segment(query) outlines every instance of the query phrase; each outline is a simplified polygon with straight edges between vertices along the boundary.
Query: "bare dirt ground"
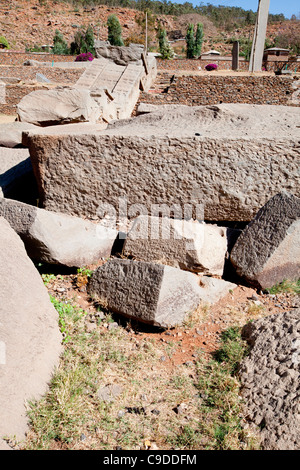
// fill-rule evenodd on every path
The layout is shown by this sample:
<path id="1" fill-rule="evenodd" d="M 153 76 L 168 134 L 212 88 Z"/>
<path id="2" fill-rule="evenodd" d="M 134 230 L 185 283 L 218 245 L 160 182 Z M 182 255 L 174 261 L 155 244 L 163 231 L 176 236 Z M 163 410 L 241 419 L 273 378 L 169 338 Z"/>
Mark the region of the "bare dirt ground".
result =
<path id="1" fill-rule="evenodd" d="M 212 306 L 203 305 L 181 326 L 167 330 L 149 326 L 116 316 L 115 320 L 124 326 L 130 322 L 130 333 L 134 336 L 138 335 L 142 338 L 150 337 L 157 342 L 171 342 L 176 344 L 175 353 L 170 357 L 165 357 L 166 363 L 171 369 L 180 364 L 195 360 L 195 354 L 198 349 L 209 355 L 216 351 L 220 345 L 220 336 L 223 331 L 232 326 L 243 326 L 251 320 L 263 317 L 268 315 L 285 311 L 295 304 L 297 296 L 288 292 L 272 295 L 258 291 L 245 285 L 237 284 L 236 288 L 229 294 Z M 86 287 L 88 280 L 87 276 L 79 274 L 66 274 L 58 277 L 47 285 L 49 293 L 55 297 L 72 301 L 91 316 L 97 314 L 97 306 L 88 295 Z M 91 269 L 96 269 L 96 266 L 90 266 Z"/>

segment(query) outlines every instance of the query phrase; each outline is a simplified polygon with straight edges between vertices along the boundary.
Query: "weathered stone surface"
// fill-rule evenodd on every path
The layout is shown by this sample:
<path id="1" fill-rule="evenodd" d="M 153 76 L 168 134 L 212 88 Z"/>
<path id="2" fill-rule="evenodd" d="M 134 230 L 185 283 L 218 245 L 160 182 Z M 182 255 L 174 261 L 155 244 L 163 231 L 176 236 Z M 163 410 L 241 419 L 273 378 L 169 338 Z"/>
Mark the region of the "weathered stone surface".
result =
<path id="1" fill-rule="evenodd" d="M 17 440 L 24 439 L 28 421 L 27 414 L 27 401 L 39 399 L 46 391 L 54 369 L 58 364 L 59 356 L 61 352 L 61 336 L 58 326 L 58 315 L 51 303 L 46 289 L 38 272 L 27 255 L 21 240 L 5 219 L 0 218 L 0 241 L 1 245 L 0 258 L 0 413 L 0 448 L 6 448 L 1 438 L 5 436 L 12 437 L 16 436 Z"/>
<path id="2" fill-rule="evenodd" d="M 28 130 L 33 130 L 37 128 L 35 125 L 28 123 L 16 121 L 14 122 L 6 123 L 2 123 L 0 129 L 0 147 L 4 147 L 13 148 L 22 145 L 22 132 Z"/>
<path id="3" fill-rule="evenodd" d="M 197 277 L 193 274 L 172 267 L 151 263 L 118 259 L 109 261 L 94 272 L 88 287 L 88 292 L 103 305 L 113 311 L 149 324 L 166 327 L 173 326 L 182 322 L 188 312 L 196 308 L 200 302 L 198 290 L 199 289 Z"/>
<path id="4" fill-rule="evenodd" d="M 247 227 L 242 232 L 232 250 L 230 259 L 238 274 L 243 277 L 249 282 L 262 288 L 269 288 L 285 279 L 298 279 L 300 276 L 300 198 L 288 193 L 279 193 L 273 197 L 259 210 L 257 214 Z"/>
<path id="5" fill-rule="evenodd" d="M 5 104 L 6 100 L 6 84 L 2 81 L 0 79 L 0 104 Z"/>
<path id="6" fill-rule="evenodd" d="M 52 264 L 59 264 L 74 267 L 80 267 L 96 263 L 101 259 L 108 257 L 111 253 L 112 247 L 117 236 L 117 231 L 100 224 L 63 214 L 51 212 L 35 207 L 15 201 L 6 199 L 0 199 L 0 215 L 6 219 L 23 240 L 28 255 L 33 259 Z"/>
<path id="7" fill-rule="evenodd" d="M 282 191 L 288 191 L 299 195 L 299 131 L 294 124 L 298 110 L 292 107 L 281 110 L 274 106 L 221 106 L 215 107 L 180 107 L 176 110 L 155 112 L 111 124 L 103 131 L 94 136 L 48 136 L 28 135 L 30 153 L 42 200 L 46 209 L 82 216 L 96 216 L 98 210 L 105 204 L 111 205 L 118 213 L 120 198 L 125 198 L 129 207 L 135 204 L 143 206 L 143 213 L 151 214 L 153 205 L 165 204 L 170 208 L 174 205 L 204 205 L 204 219 L 212 221 L 250 221 L 270 197 Z"/>
<path id="8" fill-rule="evenodd" d="M 172 327 L 182 323 L 188 314 L 195 310 L 200 303 L 211 303 L 221 296 L 226 294 L 233 285 L 221 280 L 221 292 L 219 288 L 217 294 L 204 284 L 200 288 L 200 278 L 195 274 L 165 265 L 145 262 L 119 259 L 109 261 L 95 271 L 88 286 L 88 293 L 106 308 L 124 316 L 134 318 L 142 322 L 163 327 Z"/>
<path id="9" fill-rule="evenodd" d="M 156 59 L 152 57 L 145 59 L 145 65 L 141 59 L 139 62 L 134 61 L 130 61 L 121 65 L 120 64 L 102 57 L 101 59 L 94 59 L 88 66 L 75 85 L 76 88 L 82 88 L 91 90 L 91 94 L 98 103 L 101 113 L 101 117 L 107 122 L 117 119 L 122 119 L 129 118 L 135 106 L 139 96 L 141 88 L 145 90 L 149 89 L 156 76 L 157 71 L 156 66 Z"/>
<path id="10" fill-rule="evenodd" d="M 72 135 L 76 136 L 80 134 L 87 135 L 97 135 L 98 132 L 105 129 L 107 127 L 107 123 L 101 122 L 94 124 L 87 122 L 80 123 L 71 123 L 67 125 L 63 124 L 56 125 L 44 127 L 34 126 L 34 130 L 24 130 L 22 133 L 22 144 L 24 147 L 28 147 L 27 137 L 29 134 L 31 135 L 35 134 L 40 135 Z"/>
<path id="11" fill-rule="evenodd" d="M 248 342 L 251 347 L 250 353 L 242 362 L 239 369 L 240 380 L 242 385 L 241 394 L 245 405 L 247 418 L 261 428 L 261 449 L 266 450 L 300 450 L 299 381 L 299 371 L 300 357 L 299 353 L 300 339 L 300 308 L 294 308 L 293 310 L 281 313 L 277 313 L 254 321 L 246 325 L 243 329 L 243 336 Z"/>
<path id="12" fill-rule="evenodd" d="M 77 122 L 85 122 L 87 121 L 95 123 L 101 114 L 98 105 L 91 95 L 89 90 L 67 87 L 58 87 L 50 90 L 40 90 L 34 91 L 23 97 L 17 107 L 17 112 L 19 120 L 38 125 L 44 126 L 62 123 Z"/>
<path id="13" fill-rule="evenodd" d="M 36 183 L 34 177 L 28 149 L 15 149 L 0 147 L 0 197 L 23 198 L 22 200 L 26 201 L 31 200 L 34 196 L 38 197 Z"/>
<path id="14" fill-rule="evenodd" d="M 186 220 L 172 219 L 165 217 L 160 218 L 152 216 L 139 216 L 134 222 L 127 236 L 124 244 L 123 253 L 126 256 L 130 256 L 138 260 L 155 262 L 177 267 L 181 269 L 215 275 L 222 275 L 225 261 L 225 257 L 227 250 L 227 239 L 226 235 L 227 229 L 216 225 L 210 225 L 191 220 Z"/>
<path id="15" fill-rule="evenodd" d="M 119 65 L 127 65 L 131 62 L 137 62 L 141 63 L 142 57 L 144 50 L 144 46 L 140 44 L 130 44 L 128 47 L 124 46 L 112 46 L 109 41 L 105 41 L 95 40 L 95 47 L 96 57 L 98 58 L 102 57 L 110 60 Z"/>

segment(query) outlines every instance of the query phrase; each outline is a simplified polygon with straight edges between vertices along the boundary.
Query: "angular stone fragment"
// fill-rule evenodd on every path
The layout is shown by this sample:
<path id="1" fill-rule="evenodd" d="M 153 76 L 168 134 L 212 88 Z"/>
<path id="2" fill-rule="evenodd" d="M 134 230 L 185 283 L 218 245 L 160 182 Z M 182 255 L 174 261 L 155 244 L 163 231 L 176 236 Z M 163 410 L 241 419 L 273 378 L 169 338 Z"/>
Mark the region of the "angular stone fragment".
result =
<path id="1" fill-rule="evenodd" d="M 97 103 L 93 98 L 88 89 L 83 89 L 67 87 L 56 87 L 58 88 L 47 90 L 40 90 L 34 91 L 23 97 L 17 107 L 17 113 L 20 121 L 24 121 L 30 123 L 41 126 L 75 122 L 90 122 L 95 123 L 99 117 L 101 112 Z"/>
<path id="2" fill-rule="evenodd" d="M 285 279 L 298 279 L 300 276 L 300 198 L 288 193 L 279 193 L 273 197 L 259 210 L 257 214 L 247 227 L 242 232 L 232 250 L 230 258 L 233 265 L 239 275 L 246 279 L 249 283 L 262 288 L 269 288 Z"/>
<path id="3" fill-rule="evenodd" d="M 205 224 L 194 220 L 187 220 L 173 219 L 166 217 L 144 216 L 139 216 L 133 223 L 132 227 L 126 238 L 123 250 L 124 256 L 132 256 L 134 259 L 165 264 L 187 270 L 215 275 L 222 275 L 225 261 L 225 257 L 227 250 L 227 239 L 226 235 L 227 229 L 216 225 Z"/>
<path id="4" fill-rule="evenodd" d="M 200 278 L 201 296 L 201 303 L 204 304 L 209 305 L 213 304 L 217 302 L 222 298 L 226 296 L 227 294 L 232 292 L 237 286 L 236 284 L 220 279 L 207 276 L 203 276 Z"/>
<path id="5" fill-rule="evenodd" d="M 108 384 L 98 389 L 97 394 L 98 398 L 102 401 L 107 402 L 113 402 L 115 398 L 121 394 L 123 390 L 121 386 L 117 384 Z"/>
<path id="6" fill-rule="evenodd" d="M 14 121 L 15 122 L 2 123 L 0 129 L 0 147 L 6 147 L 13 148 L 19 146 L 21 146 L 22 142 L 22 132 L 25 131 L 33 130 L 38 127 L 29 123 Z"/>
<path id="7" fill-rule="evenodd" d="M 150 324 L 163 327 L 173 327 L 182 323 L 188 314 L 194 311 L 201 302 L 211 303 L 212 298 L 209 294 L 209 288 L 199 286 L 200 280 L 196 274 L 165 265 L 145 262 L 120 259 L 114 259 L 99 267 L 94 273 L 88 286 L 88 291 L 91 296 L 106 308 L 122 315 Z M 227 288 L 232 285 L 223 281 Z"/>
<path id="8" fill-rule="evenodd" d="M 28 255 L 33 259 L 52 264 L 59 264 L 74 267 L 80 267 L 96 263 L 102 258 L 108 257 L 111 253 L 112 247 L 117 235 L 117 231 L 108 227 L 75 217 L 48 211 L 15 201 L 4 199 L 0 199 L 0 215 L 4 217 L 10 224 L 13 229 L 19 234 L 23 241 Z"/>
<path id="9" fill-rule="evenodd" d="M 25 438 L 28 421 L 28 400 L 38 400 L 45 393 L 55 367 L 58 363 L 61 350 L 61 336 L 58 325 L 58 315 L 50 301 L 48 293 L 43 283 L 40 275 L 27 255 L 20 237 L 14 231 L 6 220 L 0 216 L 0 366 L 0 449 L 5 448 L 2 440 L 4 436 L 15 437 L 19 441 Z"/>

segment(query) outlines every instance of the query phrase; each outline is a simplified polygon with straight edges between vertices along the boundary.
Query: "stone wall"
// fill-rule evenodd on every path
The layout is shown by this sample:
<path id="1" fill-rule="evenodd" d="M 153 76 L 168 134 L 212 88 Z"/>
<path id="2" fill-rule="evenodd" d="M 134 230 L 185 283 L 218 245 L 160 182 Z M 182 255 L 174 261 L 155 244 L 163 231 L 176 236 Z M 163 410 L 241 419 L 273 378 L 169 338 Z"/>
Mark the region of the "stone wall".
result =
<path id="1" fill-rule="evenodd" d="M 141 93 L 139 102 L 155 104 L 182 104 L 192 106 L 208 105 L 224 103 L 238 103 L 259 104 L 282 105 L 291 105 L 291 99 L 295 90 L 293 87 L 294 80 L 290 77 L 284 76 L 226 76 L 214 75 L 213 71 L 210 76 L 178 76 L 170 86 L 168 93 L 156 94 L 152 93 Z"/>
<path id="2" fill-rule="evenodd" d="M 208 63 L 216 63 L 221 70 L 231 70 L 232 62 L 231 57 L 220 57 L 216 56 L 205 59 L 182 59 L 164 60 L 157 58 L 157 68 L 161 70 L 168 70 L 172 71 L 185 70 L 199 70 L 200 66 L 203 71 Z M 66 55 L 59 55 L 43 52 L 27 52 L 19 51 L 1 50 L 0 48 L 0 65 L 22 65 L 27 60 L 36 60 L 42 62 L 74 62 L 76 56 Z M 273 60 L 265 61 L 263 65 L 267 71 L 273 71 L 278 67 L 278 63 Z M 244 59 L 244 57 L 239 57 L 239 70 L 244 71 L 248 71 L 249 67 L 249 62 Z M 299 64 L 292 68 L 295 72 L 295 68 L 300 69 L 300 64 Z"/>
<path id="3" fill-rule="evenodd" d="M 182 70 L 188 70 L 195 71 L 204 70 L 206 65 L 213 63 L 217 64 L 220 70 L 232 70 L 232 57 L 217 57 L 219 56 L 212 57 L 212 56 L 206 59 L 177 59 L 167 60 L 157 59 L 157 66 L 159 70 L 167 70 L 176 72 Z M 271 58 L 263 62 L 262 70 L 273 72 L 286 64 L 286 60 L 279 60 L 275 61 Z M 249 71 L 249 61 L 245 61 L 244 57 L 239 57 L 239 65 L 238 70 L 243 71 Z M 289 65 L 289 69 L 295 72 L 295 70 L 299 72 L 300 70 L 300 62 Z"/>
<path id="4" fill-rule="evenodd" d="M 33 91 L 45 88 L 45 84 L 36 82 L 36 77 L 37 73 L 42 73 L 51 82 L 51 86 L 60 85 L 73 85 L 79 78 L 83 72 L 84 69 L 80 70 L 73 69 L 63 69 L 56 67 L 47 67 L 43 66 L 39 67 L 31 66 L 2 66 L 0 72 L 0 83 L 2 78 L 5 83 L 5 100 L 0 101 L 0 113 L 10 115 L 16 115 L 16 107 L 23 97 Z"/>
<path id="5" fill-rule="evenodd" d="M 0 65 L 22 65 L 27 60 L 36 60 L 42 62 L 74 62 L 75 58 L 74 56 L 66 55 L 61 56 L 49 53 L 41 53 L 12 51 L 0 50 Z"/>
<path id="6" fill-rule="evenodd" d="M 175 59 L 167 60 L 157 59 L 157 66 L 159 70 L 166 70 L 173 71 L 188 70 L 195 71 L 204 70 L 206 65 L 212 63 L 217 64 L 219 69 L 224 70 L 231 70 L 232 62 L 231 57 L 227 59 L 223 58 L 219 60 L 217 56 L 206 60 L 200 59 Z M 239 70 L 247 71 L 249 67 L 249 62 L 244 60 L 242 57 L 239 63 Z"/>

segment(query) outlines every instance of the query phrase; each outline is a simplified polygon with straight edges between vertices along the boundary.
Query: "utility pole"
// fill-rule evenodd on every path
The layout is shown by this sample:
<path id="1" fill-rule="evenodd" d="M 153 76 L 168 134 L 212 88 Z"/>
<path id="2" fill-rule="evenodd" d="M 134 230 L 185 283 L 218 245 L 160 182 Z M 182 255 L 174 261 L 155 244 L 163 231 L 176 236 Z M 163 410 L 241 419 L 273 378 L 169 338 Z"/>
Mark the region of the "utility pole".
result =
<path id="1" fill-rule="evenodd" d="M 252 72 L 261 71 L 262 67 L 263 54 L 265 45 L 265 41 L 268 18 L 270 0 L 258 0 L 258 6 L 257 15 L 254 33 L 249 66 L 249 71 Z"/>
<path id="2" fill-rule="evenodd" d="M 145 13 L 145 52 L 147 56 L 148 44 L 148 36 L 147 19 L 147 10 Z"/>

